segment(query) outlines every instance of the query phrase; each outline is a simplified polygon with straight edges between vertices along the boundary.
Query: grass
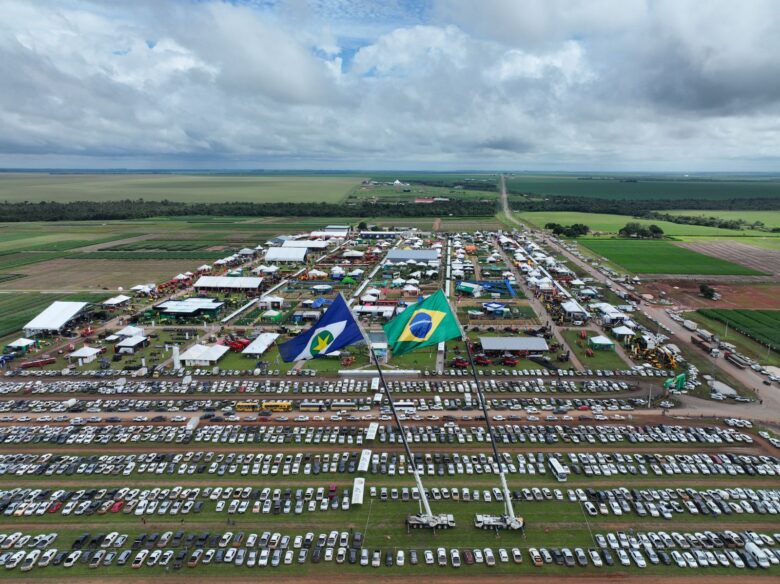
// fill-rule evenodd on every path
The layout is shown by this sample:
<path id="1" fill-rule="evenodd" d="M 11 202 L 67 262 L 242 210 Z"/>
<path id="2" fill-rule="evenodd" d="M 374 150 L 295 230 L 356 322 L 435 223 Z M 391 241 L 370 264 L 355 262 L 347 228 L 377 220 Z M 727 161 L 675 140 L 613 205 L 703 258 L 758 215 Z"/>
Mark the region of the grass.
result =
<path id="1" fill-rule="evenodd" d="M 55 200 L 59 202 L 120 200 L 127 199 L 164 200 L 196 203 L 223 202 L 323 202 L 338 203 L 355 186 L 363 179 L 356 175 L 231 175 L 199 174 L 150 174 L 132 173 L 124 174 L 92 173 L 86 174 L 0 173 L 0 199 L 12 202 L 34 202 Z"/>
<path id="2" fill-rule="evenodd" d="M 578 330 L 562 330 L 561 333 L 569 346 L 574 353 L 579 359 L 583 366 L 593 369 L 624 369 L 628 367 L 627 363 L 613 350 L 593 350 L 593 356 L 588 356 L 587 351 L 588 347 L 586 341 L 580 338 Z M 587 331 L 588 337 L 597 336 L 593 331 Z"/>
<path id="3" fill-rule="evenodd" d="M 676 246 L 667 241 L 583 238 L 578 240 L 578 243 L 599 255 L 633 273 L 648 274 L 684 274 L 707 275 L 762 275 L 761 273 L 743 266 Z"/>
<path id="4" fill-rule="evenodd" d="M 574 212 L 544 211 L 542 212 L 525 212 L 516 214 L 519 219 L 541 228 L 548 223 L 558 223 L 564 225 L 569 225 L 577 223 L 588 225 L 593 233 L 616 235 L 628 222 L 635 222 L 645 225 L 655 224 L 662 228 L 666 236 L 702 236 L 739 237 L 745 235 L 766 235 L 764 231 L 746 230 L 738 231 L 705 226 L 679 224 L 671 222 L 636 218 L 626 215 Z"/>
<path id="5" fill-rule="evenodd" d="M 636 523 L 637 516 L 587 518 L 577 503 L 551 501 L 518 503 L 515 510 L 527 521 L 525 533 L 496 533 L 474 529 L 471 524 L 475 513 L 499 513 L 503 507 L 497 503 L 463 503 L 448 501 L 432 501 L 433 512 L 455 514 L 457 529 L 432 533 L 426 530 L 407 531 L 403 524 L 403 517 L 418 510 L 416 502 L 382 502 L 366 497 L 365 503 L 348 511 L 334 511 L 288 515 L 243 514 L 230 516 L 212 511 L 213 503 L 201 514 L 177 517 L 165 516 L 148 516 L 144 525 L 136 515 L 110 514 L 100 517 L 81 517 L 73 521 L 60 516 L 46 517 L 32 530 L 28 518 L 24 518 L 25 526 L 19 531 L 32 534 L 45 533 L 54 528 L 60 533 L 56 544 L 59 549 L 69 549 L 71 543 L 84 532 L 105 533 L 115 530 L 128 536 L 129 543 L 140 533 L 183 530 L 187 533 L 221 533 L 228 530 L 233 532 L 258 533 L 269 530 L 293 537 L 311 531 L 317 534 L 333 530 L 353 530 L 363 532 L 367 549 L 385 551 L 434 549 L 438 547 L 478 548 L 519 547 L 523 550 L 523 564 L 506 563 L 491 567 L 484 565 L 464 566 L 460 572 L 471 574 L 501 574 L 524 575 L 540 573 L 578 575 L 640 573 L 636 568 L 615 567 L 570 569 L 552 564 L 539 569 L 532 566 L 527 553 L 528 547 L 594 547 L 593 533 L 632 528 L 643 531 L 670 529 L 670 523 L 649 519 Z M 266 569 L 280 576 L 332 576 L 359 575 L 429 576 L 460 573 L 453 569 L 422 565 L 398 567 L 365 568 L 355 565 L 326 562 L 316 565 L 310 562 Z M 36 569 L 30 574 L 35 577 L 54 578 L 66 576 L 83 579 L 96 574 L 107 581 L 112 577 L 149 576 L 163 577 L 170 572 L 163 567 L 145 568 L 134 572 L 129 566 L 102 568 L 97 572 L 80 563 L 64 572 L 62 568 Z M 699 516 L 686 521 L 682 518 L 671 520 L 679 529 L 743 529 L 750 521 L 732 516 L 726 519 Z M 214 564 L 191 570 L 184 567 L 182 574 L 223 579 L 249 574 L 247 568 Z M 642 574 L 680 574 L 677 568 L 649 565 Z M 708 576 L 741 574 L 737 569 L 708 568 Z M 16 573 L 4 569 L 0 578 L 15 577 Z M 15 519 L 6 519 L 6 525 L 11 529 Z M 776 517 L 761 520 L 776 522 Z M 227 525 L 228 517 L 235 524 Z"/>
<path id="6" fill-rule="evenodd" d="M 765 227 L 770 228 L 780 227 L 780 211 L 733 211 L 711 210 L 670 210 L 662 212 L 673 215 L 684 216 L 696 216 L 729 220 L 741 220 L 751 224 L 759 222 L 763 223 Z"/>
<path id="7" fill-rule="evenodd" d="M 780 180 L 775 177 L 744 178 L 738 177 L 694 177 L 651 175 L 605 174 L 594 175 L 588 174 L 533 174 L 526 175 L 507 176 L 507 188 L 510 193 L 517 193 L 537 195 L 559 195 L 592 197 L 610 199 L 643 200 L 708 199 L 717 200 L 747 198 L 777 197 L 780 192 Z"/>

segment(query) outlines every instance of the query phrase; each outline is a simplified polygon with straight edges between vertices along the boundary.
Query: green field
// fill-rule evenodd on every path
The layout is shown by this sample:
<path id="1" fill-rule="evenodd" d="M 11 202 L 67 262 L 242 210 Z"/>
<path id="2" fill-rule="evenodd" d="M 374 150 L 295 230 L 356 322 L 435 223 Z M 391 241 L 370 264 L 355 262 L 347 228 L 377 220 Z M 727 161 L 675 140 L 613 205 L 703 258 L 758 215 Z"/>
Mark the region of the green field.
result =
<path id="1" fill-rule="evenodd" d="M 342 200 L 351 189 L 360 183 L 364 178 L 356 175 L 256 175 L 190 174 L 119 174 L 97 173 L 88 174 L 0 173 L 0 200 L 12 202 L 23 202 L 56 201 L 60 202 L 134 199 L 179 201 L 193 203 L 226 202 L 325 202 L 336 203 Z"/>
<path id="2" fill-rule="evenodd" d="M 777 351 L 780 347 L 780 311 L 765 310 L 727 309 L 702 309 L 698 312 L 706 317 L 720 322 L 738 331 L 749 338 L 764 346 L 768 346 Z"/>
<path id="3" fill-rule="evenodd" d="M 768 228 L 780 228 L 780 211 L 744 211 L 696 210 L 665 210 L 663 213 L 682 216 L 693 216 L 710 217 L 727 220 L 742 220 L 750 224 L 757 222 L 761 222 Z"/>
<path id="4" fill-rule="evenodd" d="M 684 274 L 707 275 L 761 275 L 760 273 L 740 265 L 678 247 L 667 241 L 583 238 L 578 241 L 582 246 L 633 273 L 646 274 Z"/>
<path id="5" fill-rule="evenodd" d="M 509 193 L 521 194 L 581 196 L 609 199 L 650 200 L 700 199 L 722 200 L 726 199 L 776 197 L 780 196 L 780 177 L 718 177 L 692 178 L 681 176 L 671 176 L 653 175 L 648 176 L 597 174 L 567 175 L 557 174 L 550 175 L 530 174 L 528 175 L 508 175 L 506 183 Z"/>
<path id="6" fill-rule="evenodd" d="M 576 223 L 581 223 L 589 226 L 594 234 L 616 234 L 629 222 L 637 222 L 643 225 L 657 224 L 667 236 L 701 236 L 737 238 L 741 236 L 753 235 L 757 236 L 766 235 L 766 233 L 753 230 L 744 230 L 740 231 L 704 226 L 679 224 L 670 222 L 635 218 L 627 215 L 573 212 L 525 212 L 515 214 L 521 220 L 543 229 L 547 223 L 558 223 L 567 226 Z"/>
<path id="7" fill-rule="evenodd" d="M 613 350 L 594 350 L 592 356 L 587 355 L 588 346 L 585 340 L 580 338 L 578 330 L 562 330 L 561 333 L 569 346 L 585 367 L 592 369 L 624 369 L 630 366 Z M 588 337 L 598 336 L 593 332 L 588 330 Z"/>

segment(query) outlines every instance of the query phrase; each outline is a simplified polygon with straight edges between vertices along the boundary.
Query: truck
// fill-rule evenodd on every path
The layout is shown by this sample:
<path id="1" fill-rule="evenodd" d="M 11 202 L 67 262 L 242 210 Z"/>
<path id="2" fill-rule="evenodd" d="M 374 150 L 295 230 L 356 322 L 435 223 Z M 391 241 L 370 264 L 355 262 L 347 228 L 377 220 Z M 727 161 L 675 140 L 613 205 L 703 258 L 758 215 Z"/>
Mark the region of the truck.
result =
<path id="1" fill-rule="evenodd" d="M 736 367 L 740 369 L 746 369 L 749 364 L 745 359 L 734 353 L 727 350 L 724 354 L 724 358 L 729 362 Z"/>
<path id="2" fill-rule="evenodd" d="M 692 344 L 698 347 L 708 353 L 712 353 L 712 352 L 715 347 L 696 336 L 692 336 L 691 339 Z"/>
<path id="3" fill-rule="evenodd" d="M 693 321 L 689 320 L 684 320 L 682 324 L 683 327 L 690 331 L 696 331 L 698 327 L 697 323 Z"/>

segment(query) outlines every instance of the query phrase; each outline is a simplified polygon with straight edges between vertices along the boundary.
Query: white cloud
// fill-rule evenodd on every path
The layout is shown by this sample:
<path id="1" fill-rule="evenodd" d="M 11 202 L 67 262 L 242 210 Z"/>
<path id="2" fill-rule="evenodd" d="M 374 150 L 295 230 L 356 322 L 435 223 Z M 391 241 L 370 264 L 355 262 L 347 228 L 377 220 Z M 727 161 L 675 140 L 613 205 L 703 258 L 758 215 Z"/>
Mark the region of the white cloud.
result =
<path id="1" fill-rule="evenodd" d="M 142 1 L 124 4 L 84 0 L 41 1 L 0 0 L 0 165 L 151 166 L 405 167 L 510 168 L 578 167 L 709 168 L 776 168 L 780 138 L 780 26 L 780 7 L 770 0 L 690 2 L 623 0 L 513 2 L 455 0 L 439 3 L 430 10 L 405 11 L 404 3 L 303 0 L 267 9 L 252 5 L 212 1 L 191 3 Z"/>

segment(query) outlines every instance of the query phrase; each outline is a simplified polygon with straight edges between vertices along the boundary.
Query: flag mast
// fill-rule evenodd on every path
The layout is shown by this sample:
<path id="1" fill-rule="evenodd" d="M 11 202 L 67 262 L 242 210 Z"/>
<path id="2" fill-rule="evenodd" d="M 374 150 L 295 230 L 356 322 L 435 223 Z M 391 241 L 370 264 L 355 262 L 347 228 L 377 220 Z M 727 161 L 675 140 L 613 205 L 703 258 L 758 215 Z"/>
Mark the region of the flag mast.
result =
<path id="1" fill-rule="evenodd" d="M 405 431 L 397 412 L 396 408 L 370 340 L 363 329 L 359 321 L 354 319 L 361 332 L 368 347 L 370 356 L 376 368 L 380 381 L 380 385 L 389 403 L 390 409 L 400 435 L 407 456 L 412 466 L 412 471 L 419 494 L 423 509 L 422 513 L 408 516 L 406 522 L 409 527 L 418 528 L 445 528 L 455 527 L 454 516 L 446 514 L 433 515 L 429 502 L 415 459 L 408 442 Z"/>
<path id="2" fill-rule="evenodd" d="M 468 337 L 460 322 L 455 318 L 461 332 L 461 337 L 465 344 L 471 372 L 484 418 L 493 452 L 494 460 L 497 466 L 502 490 L 504 497 L 504 515 L 499 517 L 489 515 L 477 514 L 475 518 L 475 526 L 484 529 L 503 529 L 518 530 L 524 527 L 523 518 L 515 515 L 510 493 L 501 459 L 499 455 L 488 413 L 486 401 L 474 361 Z"/>

